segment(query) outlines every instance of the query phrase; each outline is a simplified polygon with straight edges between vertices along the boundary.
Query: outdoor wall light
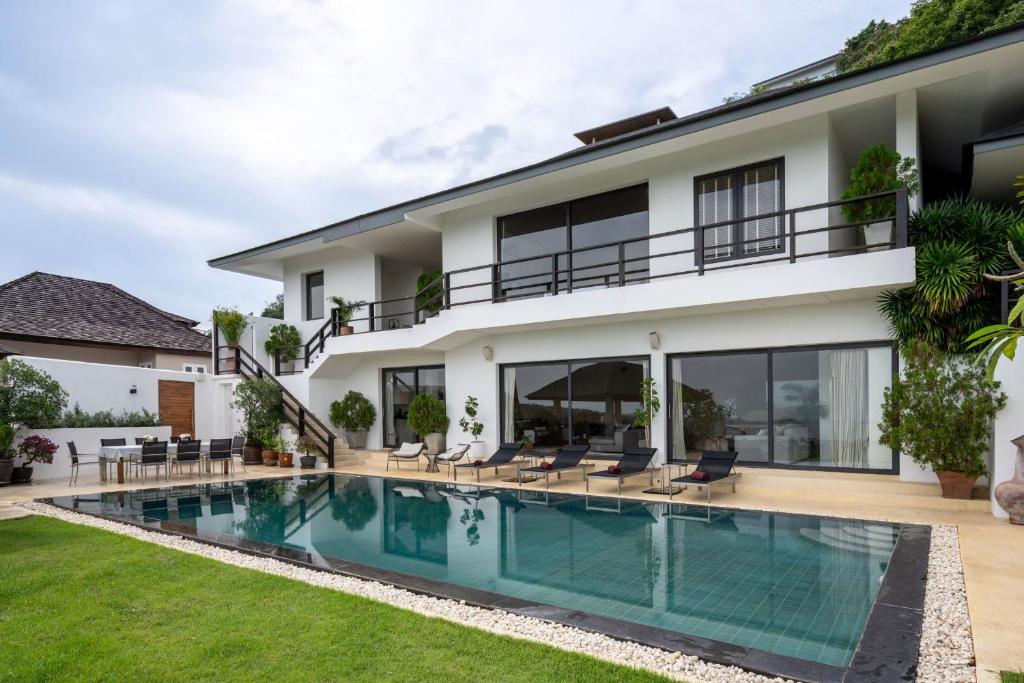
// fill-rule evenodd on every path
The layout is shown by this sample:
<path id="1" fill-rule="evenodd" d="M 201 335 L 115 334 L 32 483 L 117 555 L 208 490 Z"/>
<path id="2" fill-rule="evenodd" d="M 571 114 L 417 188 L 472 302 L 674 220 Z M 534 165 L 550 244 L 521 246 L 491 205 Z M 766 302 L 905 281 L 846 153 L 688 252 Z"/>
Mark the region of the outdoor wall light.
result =
<path id="1" fill-rule="evenodd" d="M 137 394 L 137 385 L 132 384 L 134 385 L 131 385 L 129 391 L 131 395 Z"/>
<path id="2" fill-rule="evenodd" d="M 652 350 L 656 350 L 660 349 L 661 340 L 658 332 L 653 331 L 649 333 L 649 340 L 650 346 Z"/>
<path id="3" fill-rule="evenodd" d="M 494 352 L 492 347 L 488 345 L 482 347 L 483 358 L 487 361 L 491 361 L 493 358 Z"/>

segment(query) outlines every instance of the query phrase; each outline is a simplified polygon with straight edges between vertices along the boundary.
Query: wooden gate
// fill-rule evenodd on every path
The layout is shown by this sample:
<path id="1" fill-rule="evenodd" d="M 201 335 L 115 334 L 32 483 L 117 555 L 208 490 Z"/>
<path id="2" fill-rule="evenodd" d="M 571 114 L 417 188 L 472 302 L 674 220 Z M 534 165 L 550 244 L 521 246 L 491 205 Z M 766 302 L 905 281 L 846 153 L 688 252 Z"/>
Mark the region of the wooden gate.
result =
<path id="1" fill-rule="evenodd" d="M 194 430 L 195 403 L 194 396 L 194 383 L 190 382 L 158 380 L 158 412 L 162 425 L 169 425 L 172 429 L 172 435 L 176 436 L 182 433 L 188 433 L 199 439 Z"/>

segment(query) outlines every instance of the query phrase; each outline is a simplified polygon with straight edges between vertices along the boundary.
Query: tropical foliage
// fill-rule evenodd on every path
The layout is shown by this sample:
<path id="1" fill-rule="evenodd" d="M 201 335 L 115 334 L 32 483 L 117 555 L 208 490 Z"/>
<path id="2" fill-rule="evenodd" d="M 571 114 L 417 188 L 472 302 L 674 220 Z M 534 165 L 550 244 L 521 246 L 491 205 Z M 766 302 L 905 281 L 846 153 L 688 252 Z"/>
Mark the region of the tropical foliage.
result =
<path id="1" fill-rule="evenodd" d="M 233 308 L 215 309 L 212 313 L 212 322 L 218 329 L 225 342 L 228 346 L 233 346 L 237 345 L 244 331 L 248 324 L 247 318 L 241 313 Z"/>
<path id="2" fill-rule="evenodd" d="M 337 312 L 338 321 L 343 325 L 347 325 L 354 315 L 366 305 L 366 301 L 350 301 L 340 296 L 332 296 L 328 298 L 333 304 Z"/>
<path id="3" fill-rule="evenodd" d="M 332 402 L 329 411 L 329 418 L 333 426 L 349 431 L 354 431 L 362 429 L 368 429 L 376 420 L 376 410 L 374 406 L 361 392 L 350 390 L 341 400 Z"/>
<path id="4" fill-rule="evenodd" d="M 277 432 L 284 418 L 281 388 L 274 382 L 266 378 L 251 378 L 242 381 L 235 387 L 233 406 L 243 413 L 243 433 L 246 445 L 253 446 L 264 446 Z"/>
<path id="5" fill-rule="evenodd" d="M 56 379 L 44 371 L 40 370 L 21 360 L 12 358 L 0 363 L 0 423 L 10 425 L 15 428 L 45 429 L 56 427 L 67 404 L 68 394 Z"/>
<path id="6" fill-rule="evenodd" d="M 904 371 L 885 392 L 879 442 L 908 455 L 917 463 L 937 471 L 961 472 L 971 476 L 979 476 L 986 473 L 984 457 L 988 450 L 992 421 L 998 412 L 1005 407 L 1007 398 L 999 389 L 999 383 L 989 379 L 978 365 L 951 354 L 945 353 L 922 341 L 914 341 L 903 351 Z"/>
<path id="7" fill-rule="evenodd" d="M 915 339 L 924 340 L 944 351 L 959 353 L 965 351 L 965 340 L 971 332 L 999 320 L 998 286 L 986 279 L 984 274 L 1001 272 L 1011 263 L 1005 248 L 1006 239 L 1021 240 L 1022 213 L 1012 208 L 968 198 L 955 198 L 929 204 L 911 215 L 908 224 L 908 242 L 917 249 L 915 284 L 904 289 L 884 292 L 880 299 L 880 309 L 887 319 L 893 336 L 902 348 Z"/>
<path id="8" fill-rule="evenodd" d="M 640 407 L 635 410 L 634 414 L 633 423 L 637 426 L 643 427 L 645 431 L 645 443 L 649 448 L 651 444 L 651 426 L 655 417 L 660 410 L 661 406 L 660 401 L 653 378 L 649 377 L 645 377 L 641 385 L 641 398 Z"/>
<path id="9" fill-rule="evenodd" d="M 282 323 L 271 326 L 264 344 L 264 348 L 267 354 L 271 356 L 278 352 L 281 362 L 290 362 L 298 357 L 302 342 L 299 332 L 295 326 L 288 324 Z"/>
<path id="10" fill-rule="evenodd" d="M 915 161 L 900 154 L 883 143 L 865 149 L 860 152 L 857 163 L 851 171 L 851 182 L 842 195 L 842 199 L 851 199 L 904 188 L 910 198 L 918 193 L 920 185 Z M 880 199 L 847 203 L 842 206 L 843 212 L 849 222 L 870 222 L 890 218 L 896 214 L 896 199 L 888 197 Z"/>
<path id="11" fill-rule="evenodd" d="M 444 401 L 430 394 L 421 394 L 414 397 L 410 403 L 408 411 L 408 424 L 413 431 L 421 436 L 433 433 L 444 433 L 448 430 L 450 421 L 446 413 L 446 407 Z"/>
<path id="12" fill-rule="evenodd" d="M 161 425 L 160 416 L 144 408 L 139 411 L 133 411 L 123 410 L 119 416 L 111 410 L 102 410 L 91 413 L 81 409 L 77 402 L 72 409 L 66 410 L 61 418 L 59 426 L 64 428 L 143 427 L 155 427 Z"/>
<path id="13" fill-rule="evenodd" d="M 838 67 L 840 73 L 875 65 L 970 38 L 985 32 L 1007 27 L 1024 21 L 1024 2 L 1020 0 L 918 0 L 912 4 L 909 16 L 892 23 L 884 20 L 872 21 L 859 32 L 847 40 L 839 56 Z"/>
<path id="14" fill-rule="evenodd" d="M 467 396 L 464 408 L 465 415 L 459 421 L 459 425 L 463 432 L 471 435 L 476 441 L 482 433 L 484 426 L 478 418 L 479 408 L 479 402 L 473 395 Z"/>
<path id="15" fill-rule="evenodd" d="M 283 294 L 278 294 L 274 299 L 266 304 L 261 314 L 263 318 L 284 319 L 284 299 Z"/>

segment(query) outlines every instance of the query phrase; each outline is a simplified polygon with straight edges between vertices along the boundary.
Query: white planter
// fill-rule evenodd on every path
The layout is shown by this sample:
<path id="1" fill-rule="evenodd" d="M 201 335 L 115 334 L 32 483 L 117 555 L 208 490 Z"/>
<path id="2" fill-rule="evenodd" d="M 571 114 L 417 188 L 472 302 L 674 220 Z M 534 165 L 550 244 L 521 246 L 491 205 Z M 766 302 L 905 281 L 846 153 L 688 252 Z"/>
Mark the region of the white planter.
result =
<path id="1" fill-rule="evenodd" d="M 477 459 L 482 459 L 487 455 L 486 450 L 486 442 L 482 441 L 472 441 L 468 451 L 468 456 L 471 461 Z"/>
<path id="2" fill-rule="evenodd" d="M 868 247 L 867 251 L 871 252 L 876 251 L 885 251 L 891 248 L 887 244 L 893 240 L 893 222 L 885 221 L 865 225 L 863 228 L 865 238 L 865 242 Z"/>
<path id="3" fill-rule="evenodd" d="M 280 361 L 279 366 L 279 371 L 282 373 L 290 373 L 294 372 L 295 366 L 295 360 L 290 360 L 288 361 Z"/>
<path id="4" fill-rule="evenodd" d="M 435 454 L 442 452 L 445 447 L 445 438 L 444 434 L 435 432 L 425 435 L 424 439 L 428 452 Z"/>

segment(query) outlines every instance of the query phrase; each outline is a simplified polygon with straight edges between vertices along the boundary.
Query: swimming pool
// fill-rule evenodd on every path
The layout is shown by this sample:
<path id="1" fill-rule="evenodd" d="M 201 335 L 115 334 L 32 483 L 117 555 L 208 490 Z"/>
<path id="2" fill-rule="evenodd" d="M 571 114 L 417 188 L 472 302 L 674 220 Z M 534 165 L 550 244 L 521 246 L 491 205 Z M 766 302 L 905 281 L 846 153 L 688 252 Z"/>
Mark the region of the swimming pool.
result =
<path id="1" fill-rule="evenodd" d="M 49 499 L 58 506 L 325 567 L 545 617 L 572 615 L 568 622 L 646 642 L 651 634 L 688 652 L 693 648 L 719 650 L 727 660 L 749 650 L 841 669 L 851 664 L 901 533 L 901 525 L 895 524 L 583 496 L 332 474 L 201 484 Z"/>

